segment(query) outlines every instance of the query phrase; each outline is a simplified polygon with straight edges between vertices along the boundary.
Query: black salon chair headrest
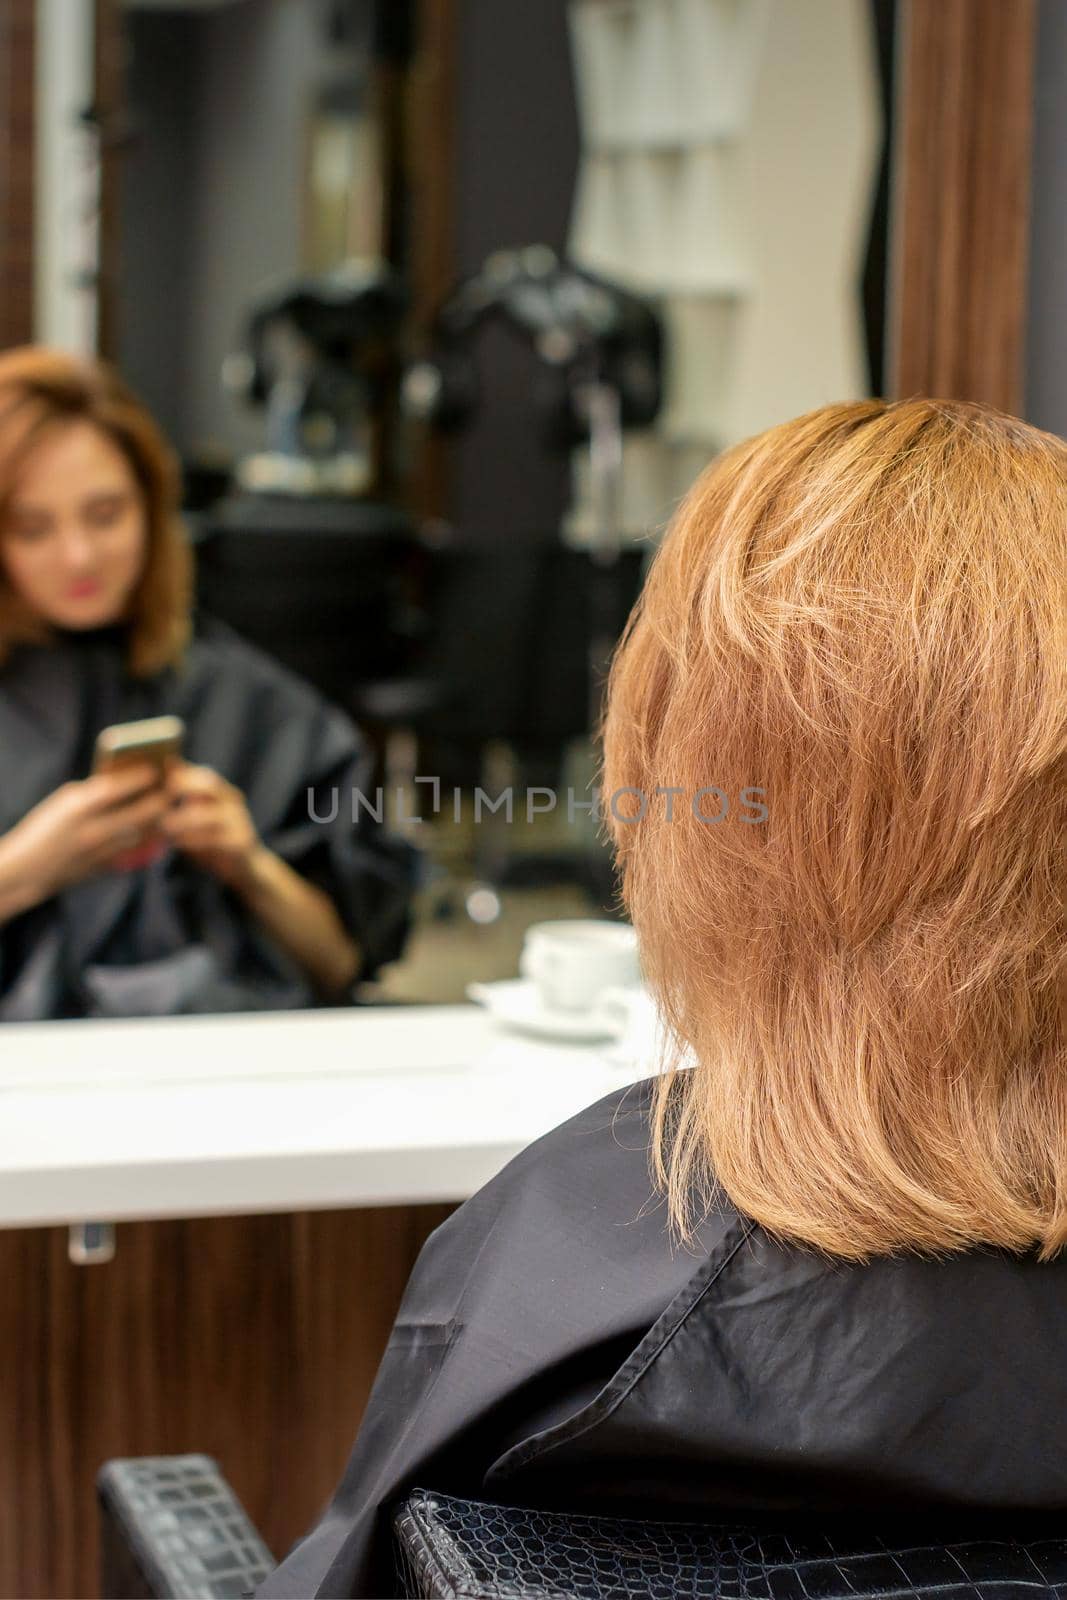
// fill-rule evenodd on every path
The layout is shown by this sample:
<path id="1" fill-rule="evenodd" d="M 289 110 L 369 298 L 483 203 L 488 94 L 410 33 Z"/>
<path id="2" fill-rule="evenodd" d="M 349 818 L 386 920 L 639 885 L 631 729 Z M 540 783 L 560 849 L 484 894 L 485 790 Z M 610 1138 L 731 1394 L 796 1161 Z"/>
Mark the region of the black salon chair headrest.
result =
<path id="1" fill-rule="evenodd" d="M 943 1543 L 930 1542 L 928 1518 L 922 1535 L 910 1539 L 901 1521 L 892 1533 L 875 1534 L 860 1518 L 843 1519 L 837 1532 L 827 1532 L 814 1514 L 771 1529 L 735 1522 L 654 1522 L 518 1509 L 415 1490 L 397 1512 L 394 1522 L 404 1594 L 426 1600 L 648 1600 L 905 1600 L 1026 1600 L 1067 1593 L 1067 1542 L 1054 1534 L 984 1537 L 980 1522 Z"/>

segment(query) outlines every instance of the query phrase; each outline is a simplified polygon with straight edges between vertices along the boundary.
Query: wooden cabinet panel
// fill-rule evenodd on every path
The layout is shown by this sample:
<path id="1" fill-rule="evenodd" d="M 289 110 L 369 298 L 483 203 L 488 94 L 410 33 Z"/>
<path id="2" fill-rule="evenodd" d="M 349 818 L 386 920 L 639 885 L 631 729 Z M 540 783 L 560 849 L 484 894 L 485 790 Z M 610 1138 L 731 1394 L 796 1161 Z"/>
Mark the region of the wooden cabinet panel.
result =
<path id="1" fill-rule="evenodd" d="M 452 1207 L 417 1207 L 348 1212 L 121 1224 L 113 1261 L 79 1267 L 68 1260 L 66 1229 L 0 1232 L 0 1347 L 4 1355 L 0 1389 L 0 1596 L 93 1596 L 99 1591 L 94 1478 L 109 1457 L 201 1451 L 215 1456 L 269 1545 L 279 1558 L 315 1519 L 342 1473 L 404 1285 L 421 1244 Z"/>

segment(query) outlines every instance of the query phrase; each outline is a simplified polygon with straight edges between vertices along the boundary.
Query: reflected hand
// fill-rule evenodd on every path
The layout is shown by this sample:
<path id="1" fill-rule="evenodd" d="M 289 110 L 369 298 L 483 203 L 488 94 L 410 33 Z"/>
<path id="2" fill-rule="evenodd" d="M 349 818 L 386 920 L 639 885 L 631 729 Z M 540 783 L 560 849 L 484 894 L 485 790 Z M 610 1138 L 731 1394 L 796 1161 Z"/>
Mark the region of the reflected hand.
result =
<path id="1" fill-rule="evenodd" d="M 65 783 L 38 803 L 0 841 L 0 852 L 11 876 L 22 880 L 34 904 L 93 874 L 130 865 L 146 839 L 155 835 L 168 803 L 155 766 L 144 764 Z"/>
<path id="2" fill-rule="evenodd" d="M 297 871 L 259 839 L 242 792 L 210 768 L 181 761 L 170 772 L 166 786 L 171 804 L 163 828 L 171 843 L 235 892 L 248 914 L 286 955 L 298 963 L 325 997 L 344 996 L 361 967 L 362 952 L 342 922 L 336 906 L 324 891 L 301 877 Z"/>
<path id="3" fill-rule="evenodd" d="M 263 849 L 241 791 L 209 767 L 180 761 L 171 768 L 166 786 L 170 807 L 163 820 L 163 832 L 175 847 L 220 880 L 237 888 L 252 874 L 257 859 Z"/>

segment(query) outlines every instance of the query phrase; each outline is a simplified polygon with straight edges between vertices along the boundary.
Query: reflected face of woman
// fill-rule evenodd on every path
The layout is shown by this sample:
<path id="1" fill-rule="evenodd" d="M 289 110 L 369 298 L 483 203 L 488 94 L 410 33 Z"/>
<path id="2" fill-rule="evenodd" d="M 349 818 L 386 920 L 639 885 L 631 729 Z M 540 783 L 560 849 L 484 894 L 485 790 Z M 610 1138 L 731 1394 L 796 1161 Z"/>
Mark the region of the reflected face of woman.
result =
<path id="1" fill-rule="evenodd" d="M 28 606 L 49 624 L 70 629 L 97 628 L 121 620 L 144 565 L 147 541 L 147 521 L 143 494 L 125 453 L 100 429 L 88 421 L 76 421 L 50 430 L 27 457 L 12 491 L 0 536 L 0 563 L 11 586 Z"/>

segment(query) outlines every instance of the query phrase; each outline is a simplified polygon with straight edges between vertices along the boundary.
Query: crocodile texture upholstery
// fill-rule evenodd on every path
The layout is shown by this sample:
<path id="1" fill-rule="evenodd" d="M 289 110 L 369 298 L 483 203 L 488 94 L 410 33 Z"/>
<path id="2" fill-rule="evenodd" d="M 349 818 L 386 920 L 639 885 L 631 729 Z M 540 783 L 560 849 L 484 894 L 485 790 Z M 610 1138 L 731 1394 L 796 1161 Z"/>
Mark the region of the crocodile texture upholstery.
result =
<path id="1" fill-rule="evenodd" d="M 1067 1597 L 1067 1539 L 971 1538 L 943 1545 L 910 1544 L 899 1538 L 763 1532 L 737 1525 L 653 1522 L 570 1515 L 492 1505 L 415 1490 L 394 1517 L 404 1595 L 422 1600 L 871 1600 L 875 1597 L 920 1597 L 924 1600 L 1034 1600 L 1038 1596 Z"/>

